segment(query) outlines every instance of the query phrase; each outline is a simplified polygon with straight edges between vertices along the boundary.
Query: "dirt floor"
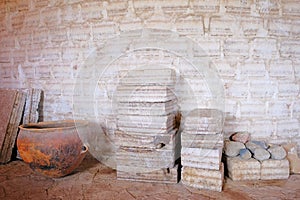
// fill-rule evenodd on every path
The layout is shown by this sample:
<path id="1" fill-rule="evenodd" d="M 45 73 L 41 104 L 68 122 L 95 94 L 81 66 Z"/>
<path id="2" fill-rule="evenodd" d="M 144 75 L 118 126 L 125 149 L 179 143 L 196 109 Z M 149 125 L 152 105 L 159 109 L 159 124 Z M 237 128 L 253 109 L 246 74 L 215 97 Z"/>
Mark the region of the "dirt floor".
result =
<path id="1" fill-rule="evenodd" d="M 176 184 L 163 184 L 145 183 L 116 180 L 116 172 L 100 163 L 91 156 L 87 156 L 78 169 L 72 174 L 62 178 L 56 179 L 48 178 L 40 175 L 32 171 L 27 164 L 21 161 L 14 161 L 4 165 L 0 165 L 0 199 L 22 200 L 29 199 L 49 199 L 53 200 L 58 199 L 71 200 L 96 199 L 124 199 L 128 200 L 135 199 L 190 199 L 235 199 L 239 200 L 252 199 L 294 199 L 300 199 L 300 175 L 291 175 L 288 180 L 265 181 L 232 181 L 226 178 L 223 193 L 215 192 L 186 187 L 180 183 Z"/>

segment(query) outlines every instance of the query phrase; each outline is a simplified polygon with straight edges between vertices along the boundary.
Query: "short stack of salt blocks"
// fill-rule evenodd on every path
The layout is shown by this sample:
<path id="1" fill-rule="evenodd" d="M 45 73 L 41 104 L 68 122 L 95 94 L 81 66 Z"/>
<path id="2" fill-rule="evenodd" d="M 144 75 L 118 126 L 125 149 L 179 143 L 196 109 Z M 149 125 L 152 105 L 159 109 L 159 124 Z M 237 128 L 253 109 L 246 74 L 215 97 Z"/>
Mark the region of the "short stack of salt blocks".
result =
<path id="1" fill-rule="evenodd" d="M 266 180 L 287 179 L 289 176 L 289 162 L 286 157 L 286 152 L 282 146 L 273 144 L 268 144 L 263 141 L 250 140 L 250 133 L 244 132 L 238 132 L 231 135 L 230 140 L 225 140 L 224 151 L 224 158 L 226 165 L 226 172 L 229 177 L 230 178 L 235 181 L 248 180 Z"/>
<path id="2" fill-rule="evenodd" d="M 253 158 L 251 158 L 248 160 L 244 160 L 238 157 L 232 157 L 234 158 L 226 157 L 227 171 L 228 175 L 231 179 L 235 181 L 248 180 L 266 180 L 287 179 L 289 176 L 289 162 L 287 159 L 279 160 L 269 159 L 261 162 Z"/>
<path id="3" fill-rule="evenodd" d="M 116 91 L 117 102 L 118 106 L 117 121 L 117 130 L 115 131 L 116 141 L 118 148 L 116 155 L 117 167 L 117 179 L 151 182 L 172 183 L 177 183 L 178 179 L 178 171 L 179 165 L 175 162 L 180 156 L 180 136 L 177 130 L 179 126 L 177 122 L 177 98 L 174 92 L 174 88 L 176 80 L 176 72 L 168 68 L 152 68 L 145 69 L 136 69 L 128 71 L 121 79 Z"/>
<path id="4" fill-rule="evenodd" d="M 195 109 L 188 114 L 185 119 L 181 136 L 182 150 L 181 148 L 182 182 L 185 185 L 201 189 L 206 189 L 216 191 L 222 191 L 224 176 L 224 166 L 221 161 L 223 144 L 223 135 L 222 131 L 223 125 L 223 113 L 216 109 Z"/>

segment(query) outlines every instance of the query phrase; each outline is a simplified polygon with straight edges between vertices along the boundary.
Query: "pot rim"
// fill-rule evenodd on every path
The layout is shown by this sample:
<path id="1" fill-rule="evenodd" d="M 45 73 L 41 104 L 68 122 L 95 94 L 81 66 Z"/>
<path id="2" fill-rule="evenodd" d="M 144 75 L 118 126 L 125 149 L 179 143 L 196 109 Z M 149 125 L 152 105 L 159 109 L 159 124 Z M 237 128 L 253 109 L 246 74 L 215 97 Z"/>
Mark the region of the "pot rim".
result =
<path id="1" fill-rule="evenodd" d="M 69 129 L 73 129 L 79 127 L 83 127 L 88 125 L 88 121 L 84 120 L 57 120 L 55 121 L 49 121 L 33 123 L 29 123 L 21 125 L 18 127 L 22 130 L 29 131 L 45 131 L 54 130 Z M 56 125 L 54 124 L 59 125 L 59 124 L 63 125 L 64 124 L 68 126 L 55 126 L 51 127 L 51 125 Z"/>

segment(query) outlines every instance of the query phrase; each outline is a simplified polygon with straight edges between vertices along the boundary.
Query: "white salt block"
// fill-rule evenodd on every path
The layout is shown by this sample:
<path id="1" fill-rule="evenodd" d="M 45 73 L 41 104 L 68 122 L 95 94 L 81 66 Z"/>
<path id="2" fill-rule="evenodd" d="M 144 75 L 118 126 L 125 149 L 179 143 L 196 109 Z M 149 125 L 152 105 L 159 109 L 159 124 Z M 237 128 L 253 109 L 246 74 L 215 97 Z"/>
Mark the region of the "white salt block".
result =
<path id="1" fill-rule="evenodd" d="M 209 134 L 188 134 L 184 129 L 181 134 L 181 143 L 182 147 L 195 148 L 214 148 L 223 147 L 224 141 L 223 137 L 223 133 Z"/>
<path id="2" fill-rule="evenodd" d="M 221 162 L 222 152 L 222 148 L 209 149 L 207 148 L 190 148 L 182 147 L 181 152 L 181 162 L 182 166 L 192 167 L 206 169 L 218 170 L 220 166 Z"/>
<path id="3" fill-rule="evenodd" d="M 287 154 L 287 159 L 289 160 L 290 168 L 290 172 L 296 174 L 300 174 L 300 158 L 298 157 L 297 148 L 297 144 L 295 143 L 290 143 L 283 145 L 283 147 L 286 150 Z"/>
<path id="4" fill-rule="evenodd" d="M 176 134 L 177 130 L 171 130 L 170 132 L 166 133 L 157 133 L 153 132 L 153 134 L 146 134 L 142 132 L 140 133 L 129 133 L 118 130 L 116 130 L 115 133 L 115 139 L 114 141 L 116 146 L 136 147 L 143 148 L 141 147 L 148 148 L 153 148 L 151 149 L 157 148 L 165 146 L 173 142 L 176 136 Z"/>
<path id="5" fill-rule="evenodd" d="M 152 168 L 144 168 L 132 166 L 125 166 L 117 165 L 117 179 L 120 180 L 138 181 L 142 182 L 146 182 L 167 183 L 178 183 L 179 176 L 178 171 L 179 165 L 175 165 L 174 167 L 170 168 L 162 168 L 160 169 L 156 168 L 150 169 Z"/>
<path id="6" fill-rule="evenodd" d="M 120 85 L 135 85 L 137 84 L 142 85 L 140 84 L 149 85 L 157 84 L 162 85 L 174 85 L 176 82 L 176 74 L 175 70 L 168 68 L 164 68 L 150 67 L 148 68 L 140 69 L 136 69 L 127 71 L 123 70 L 119 72 L 120 80 Z"/>
<path id="7" fill-rule="evenodd" d="M 145 128 L 158 129 L 166 129 L 171 126 L 175 127 L 176 123 L 176 115 L 174 114 L 168 114 L 170 115 L 163 116 L 139 115 L 118 115 L 117 118 L 117 126 L 120 127 L 129 127 L 142 129 L 141 130 Z"/>
<path id="8" fill-rule="evenodd" d="M 117 102 L 165 102 L 176 99 L 176 95 L 174 89 L 170 87 L 159 85 L 146 85 L 142 86 L 138 85 L 136 86 L 118 86 L 116 90 L 115 95 Z"/>
<path id="9" fill-rule="evenodd" d="M 259 180 L 260 178 L 261 170 L 261 166 L 260 162 L 255 159 L 251 158 L 247 160 L 244 160 L 239 157 L 226 157 L 226 162 L 228 173 L 229 178 L 230 178 L 235 181 L 242 180 Z"/>
<path id="10" fill-rule="evenodd" d="M 289 175 L 289 162 L 287 159 L 279 160 L 270 159 L 262 161 L 261 166 L 261 179 L 264 180 L 283 179 L 288 179 Z"/>
<path id="11" fill-rule="evenodd" d="M 118 114 L 129 115 L 167 115 L 171 113 L 176 111 L 178 108 L 176 101 L 169 101 L 167 102 L 152 102 L 154 103 L 148 102 L 121 102 L 116 106 L 118 106 L 117 110 Z"/>
<path id="12" fill-rule="evenodd" d="M 214 170 L 204 169 L 189 167 L 183 167 L 182 170 L 182 177 L 181 175 L 182 180 L 181 180 L 184 185 L 194 187 L 200 189 L 204 189 L 221 192 L 222 190 L 224 179 L 224 167 L 223 163 L 222 163 L 219 170 Z"/>
<path id="13" fill-rule="evenodd" d="M 155 169 L 164 168 L 170 168 L 174 167 L 175 162 L 180 156 L 180 136 L 178 133 L 173 136 L 171 141 L 167 144 L 155 147 L 156 148 L 138 147 L 131 147 L 121 146 L 117 149 L 116 154 L 117 165 L 124 166 L 134 166 L 144 168 L 157 168 Z"/>

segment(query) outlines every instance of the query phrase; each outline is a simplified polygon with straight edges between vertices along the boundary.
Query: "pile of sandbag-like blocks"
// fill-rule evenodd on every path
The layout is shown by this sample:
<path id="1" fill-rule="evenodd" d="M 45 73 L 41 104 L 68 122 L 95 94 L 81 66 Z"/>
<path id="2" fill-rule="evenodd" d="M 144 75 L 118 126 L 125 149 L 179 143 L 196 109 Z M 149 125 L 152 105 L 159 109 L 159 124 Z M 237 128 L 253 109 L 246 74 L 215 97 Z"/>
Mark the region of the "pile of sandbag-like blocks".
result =
<path id="1" fill-rule="evenodd" d="M 226 163 L 226 172 L 232 180 L 263 180 L 284 179 L 288 179 L 290 171 L 289 161 L 286 157 L 287 155 L 286 151 L 283 146 L 274 144 L 267 144 L 266 142 L 258 140 L 250 140 L 250 133 L 246 132 L 238 132 L 231 135 L 229 140 L 225 140 L 224 151 L 224 159 Z"/>
<path id="2" fill-rule="evenodd" d="M 223 114 L 221 111 L 214 109 L 197 109 L 190 112 L 185 118 L 181 135 L 181 142 L 182 146 L 181 153 L 181 160 L 182 168 L 181 179 L 183 184 L 201 189 L 207 189 L 217 191 L 222 191 L 224 176 L 224 166 L 221 161 L 223 144 L 223 135 L 222 131 L 223 125 Z"/>
<path id="3" fill-rule="evenodd" d="M 176 71 L 166 68 L 153 68 L 151 69 L 138 69 L 122 72 L 122 76 L 116 91 L 117 103 L 117 129 L 115 132 L 117 148 L 116 156 L 117 168 L 117 179 L 152 182 L 173 183 L 178 183 L 178 176 L 179 166 L 176 161 L 180 156 L 180 136 L 178 132 L 177 113 L 177 100 L 174 91 L 174 87 L 176 80 Z"/>

